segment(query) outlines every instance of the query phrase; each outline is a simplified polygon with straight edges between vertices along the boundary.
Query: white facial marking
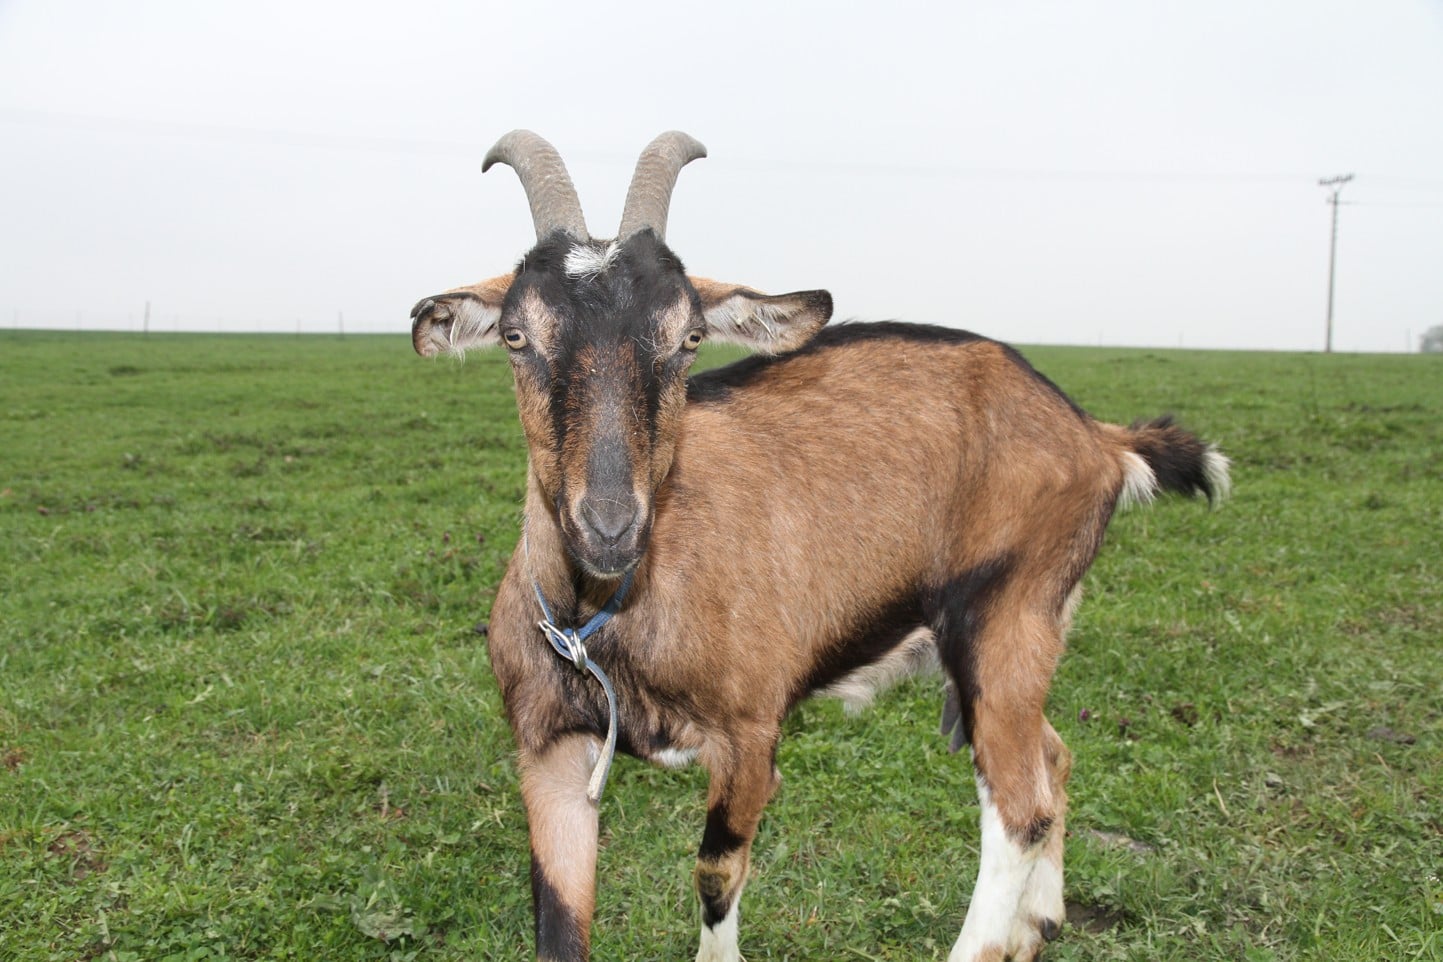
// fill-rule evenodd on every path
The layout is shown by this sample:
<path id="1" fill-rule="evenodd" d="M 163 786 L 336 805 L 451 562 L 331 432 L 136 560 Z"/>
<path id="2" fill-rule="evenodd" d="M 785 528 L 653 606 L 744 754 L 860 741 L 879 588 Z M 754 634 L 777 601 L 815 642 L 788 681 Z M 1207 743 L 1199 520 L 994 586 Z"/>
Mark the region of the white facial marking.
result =
<path id="1" fill-rule="evenodd" d="M 571 248 L 565 259 L 564 268 L 566 275 L 575 278 L 590 278 L 605 272 L 612 264 L 619 253 L 619 245 L 614 241 L 604 247 L 595 247 L 585 244 L 579 244 Z"/>

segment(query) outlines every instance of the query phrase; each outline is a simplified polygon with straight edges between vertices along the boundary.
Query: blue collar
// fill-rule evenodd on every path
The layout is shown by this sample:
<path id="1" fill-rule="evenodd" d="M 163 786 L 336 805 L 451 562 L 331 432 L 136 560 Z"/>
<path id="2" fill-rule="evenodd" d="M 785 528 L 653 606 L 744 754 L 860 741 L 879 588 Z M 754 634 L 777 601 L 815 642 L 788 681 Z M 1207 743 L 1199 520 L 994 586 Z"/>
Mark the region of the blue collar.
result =
<path id="1" fill-rule="evenodd" d="M 603 627 L 621 607 L 634 580 L 634 569 L 627 572 L 621 583 L 606 604 L 579 629 L 561 628 L 555 624 L 555 618 L 537 582 L 533 579 L 533 589 L 544 617 L 538 625 L 559 656 L 570 660 L 578 670 L 586 670 L 588 659 L 584 641 Z"/>

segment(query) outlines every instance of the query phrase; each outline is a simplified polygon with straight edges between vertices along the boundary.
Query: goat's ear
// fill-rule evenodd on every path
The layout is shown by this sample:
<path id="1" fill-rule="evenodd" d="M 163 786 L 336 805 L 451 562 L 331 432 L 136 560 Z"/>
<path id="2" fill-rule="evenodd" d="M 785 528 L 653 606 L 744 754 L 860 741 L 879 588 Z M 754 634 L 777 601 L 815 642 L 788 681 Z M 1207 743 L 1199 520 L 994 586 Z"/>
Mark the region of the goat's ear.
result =
<path id="1" fill-rule="evenodd" d="M 460 354 L 471 348 L 493 346 L 499 343 L 497 328 L 504 300 L 515 274 L 507 274 L 426 298 L 419 302 L 411 311 L 413 346 L 418 354 L 429 357 L 444 352 Z"/>
<path id="2" fill-rule="evenodd" d="M 741 344 L 761 352 L 774 354 L 795 350 L 810 340 L 832 316 L 832 296 L 825 290 L 804 291 L 777 295 L 766 295 L 746 287 L 718 282 L 706 278 L 688 277 L 700 298 L 710 337 L 716 340 Z"/>

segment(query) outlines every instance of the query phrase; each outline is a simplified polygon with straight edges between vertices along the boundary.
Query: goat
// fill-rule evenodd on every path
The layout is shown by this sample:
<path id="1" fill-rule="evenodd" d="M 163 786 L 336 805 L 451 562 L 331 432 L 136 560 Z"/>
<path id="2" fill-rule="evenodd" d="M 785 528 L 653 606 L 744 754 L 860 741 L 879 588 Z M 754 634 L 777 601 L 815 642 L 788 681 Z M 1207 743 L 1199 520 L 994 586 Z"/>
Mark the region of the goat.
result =
<path id="1" fill-rule="evenodd" d="M 521 538 L 493 603 L 488 651 L 518 748 L 521 793 L 529 823 L 537 958 L 586 960 L 594 902 L 600 789 L 612 747 L 665 766 L 697 761 L 709 771 L 708 808 L 694 876 L 702 917 L 698 962 L 737 962 L 738 905 L 760 816 L 781 781 L 774 760 L 784 716 L 804 697 L 823 690 L 865 698 L 869 687 L 935 660 L 947 675 L 943 730 L 970 747 L 981 808 L 981 855 L 976 887 L 949 961 L 1032 960 L 1064 922 L 1062 860 L 1069 753 L 1042 711 L 1084 577 L 1116 506 L 1170 491 L 1218 500 L 1228 489 L 1228 459 L 1166 418 L 1124 428 L 1094 420 L 1007 345 L 959 330 L 895 323 L 826 325 L 832 297 L 821 290 L 775 295 L 690 276 L 663 241 L 670 198 L 679 170 L 706 150 L 681 132 L 659 135 L 639 158 L 616 240 L 592 240 L 564 163 L 551 145 L 528 131 L 512 131 L 486 157 L 516 169 L 529 200 L 538 240 L 512 273 L 424 299 L 413 309 L 413 347 L 423 356 L 500 344 L 508 350 L 529 457 Z M 742 343 L 762 353 L 687 379 L 698 346 L 706 339 Z"/>

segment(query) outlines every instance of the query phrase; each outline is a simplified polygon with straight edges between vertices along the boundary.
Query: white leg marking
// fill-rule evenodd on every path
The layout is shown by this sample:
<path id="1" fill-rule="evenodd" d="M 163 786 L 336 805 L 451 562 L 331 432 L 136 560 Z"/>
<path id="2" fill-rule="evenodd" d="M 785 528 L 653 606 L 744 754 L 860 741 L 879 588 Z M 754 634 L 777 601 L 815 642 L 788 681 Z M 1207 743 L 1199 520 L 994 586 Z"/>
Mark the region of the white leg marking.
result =
<path id="1" fill-rule="evenodd" d="M 1061 926 L 1065 918 L 1062 868 L 1045 855 L 1036 859 L 1031 873 L 1026 882 L 1014 921 L 1008 947 L 1009 952 L 1016 953 L 1025 948 L 1038 945 L 1042 938 L 1039 925 L 1046 920 Z"/>
<path id="2" fill-rule="evenodd" d="M 739 891 L 726 916 L 714 928 L 703 924 L 701 928 L 699 949 L 695 962 L 742 962 L 738 944 L 738 908 L 740 900 Z"/>
<path id="3" fill-rule="evenodd" d="M 1017 914 L 1025 886 L 1036 862 L 1036 848 L 1029 854 L 1008 836 L 987 788 L 979 776 L 978 790 L 981 807 L 981 849 L 978 877 L 963 927 L 948 957 L 948 962 L 974 962 L 986 948 L 994 950 L 995 957 L 1000 959 L 1008 946 L 1014 918 Z"/>

